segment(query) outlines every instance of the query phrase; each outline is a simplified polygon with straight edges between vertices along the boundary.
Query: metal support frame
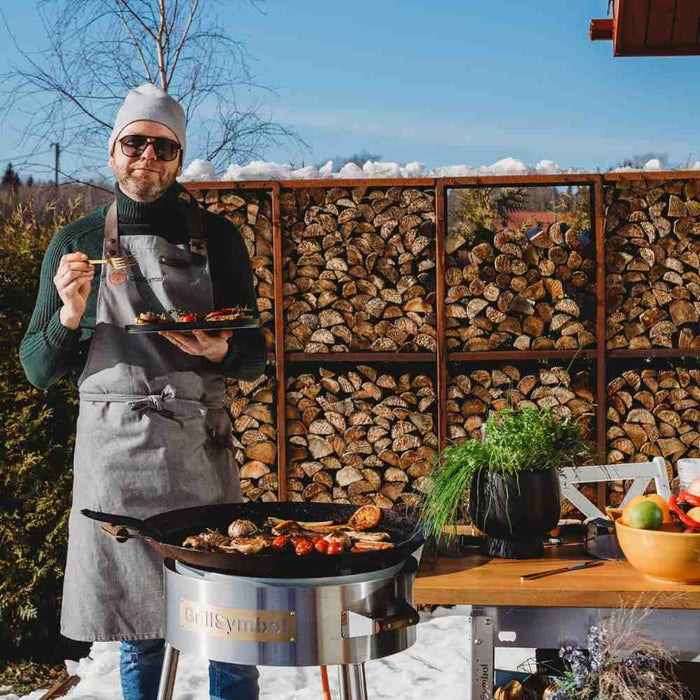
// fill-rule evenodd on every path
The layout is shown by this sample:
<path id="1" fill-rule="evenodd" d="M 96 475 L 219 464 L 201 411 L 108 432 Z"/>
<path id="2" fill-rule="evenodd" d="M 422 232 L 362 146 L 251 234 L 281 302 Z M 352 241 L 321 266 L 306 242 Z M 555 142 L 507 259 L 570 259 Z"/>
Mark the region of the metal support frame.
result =
<path id="1" fill-rule="evenodd" d="M 166 641 L 165 648 L 164 660 L 158 688 L 157 700 L 172 700 L 180 652 Z"/>
<path id="2" fill-rule="evenodd" d="M 583 648 L 587 647 L 589 628 L 613 616 L 625 616 L 625 626 L 633 625 L 638 627 L 640 635 L 654 639 L 673 652 L 679 660 L 700 661 L 700 638 L 697 631 L 700 626 L 700 609 L 667 609 L 567 608 L 472 606 L 469 618 L 469 630 L 471 657 L 470 681 L 467 700 L 492 700 L 494 684 L 494 648 L 558 648 L 568 643 Z"/>
<path id="3" fill-rule="evenodd" d="M 358 664 L 347 664 L 339 666 L 340 696 L 342 700 L 367 700 L 367 692 L 366 681 L 363 662 Z"/>
<path id="4" fill-rule="evenodd" d="M 469 621 L 471 680 L 469 687 L 468 700 L 489 700 L 493 697 L 494 675 L 494 634 L 493 617 L 481 608 L 474 606 Z"/>

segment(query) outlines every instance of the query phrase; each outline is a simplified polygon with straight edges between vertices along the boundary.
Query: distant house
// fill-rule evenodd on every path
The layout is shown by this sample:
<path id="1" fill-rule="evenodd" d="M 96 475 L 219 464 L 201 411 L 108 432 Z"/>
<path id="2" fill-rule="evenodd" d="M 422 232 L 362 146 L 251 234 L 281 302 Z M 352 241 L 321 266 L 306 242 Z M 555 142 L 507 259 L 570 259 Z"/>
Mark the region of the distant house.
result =
<path id="1" fill-rule="evenodd" d="M 525 224 L 529 224 L 533 226 L 549 225 L 556 221 L 556 217 L 555 213 L 546 211 L 517 211 L 508 213 L 505 224 L 505 228 L 512 230 L 518 230 Z"/>

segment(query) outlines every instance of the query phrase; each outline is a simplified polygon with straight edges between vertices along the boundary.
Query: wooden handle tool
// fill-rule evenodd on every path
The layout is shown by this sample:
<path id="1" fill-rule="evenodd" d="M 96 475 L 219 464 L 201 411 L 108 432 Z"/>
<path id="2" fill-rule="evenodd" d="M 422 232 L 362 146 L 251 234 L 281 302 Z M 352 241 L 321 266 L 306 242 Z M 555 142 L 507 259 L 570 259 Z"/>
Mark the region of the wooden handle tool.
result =
<path id="1" fill-rule="evenodd" d="M 604 562 L 597 560 L 589 561 L 580 564 L 539 572 L 523 575 L 520 577 L 521 581 L 532 580 L 559 573 L 589 568 L 603 564 Z"/>

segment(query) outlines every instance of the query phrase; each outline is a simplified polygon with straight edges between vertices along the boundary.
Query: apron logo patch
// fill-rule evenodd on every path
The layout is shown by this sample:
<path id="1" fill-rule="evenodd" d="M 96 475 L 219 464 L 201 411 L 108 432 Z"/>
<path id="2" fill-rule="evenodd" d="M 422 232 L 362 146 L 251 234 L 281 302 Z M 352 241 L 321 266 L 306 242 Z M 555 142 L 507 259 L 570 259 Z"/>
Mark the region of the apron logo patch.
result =
<path id="1" fill-rule="evenodd" d="M 143 283 L 150 284 L 154 282 L 162 282 L 165 278 L 165 272 L 159 275 L 148 277 L 141 274 L 134 274 L 129 277 L 129 280 L 137 283 Z"/>
<path id="2" fill-rule="evenodd" d="M 108 282 L 113 285 L 120 286 L 126 282 L 127 278 L 127 274 L 125 270 L 118 270 L 111 268 L 108 274 Z"/>

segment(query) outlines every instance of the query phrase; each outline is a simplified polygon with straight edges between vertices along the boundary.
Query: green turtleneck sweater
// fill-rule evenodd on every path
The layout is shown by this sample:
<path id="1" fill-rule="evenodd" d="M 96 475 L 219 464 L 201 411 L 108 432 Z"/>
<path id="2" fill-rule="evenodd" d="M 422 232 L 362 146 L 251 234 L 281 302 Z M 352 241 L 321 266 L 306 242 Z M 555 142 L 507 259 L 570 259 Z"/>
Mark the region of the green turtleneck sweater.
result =
<path id="1" fill-rule="evenodd" d="M 76 380 L 82 371 L 96 323 L 96 303 L 101 276 L 95 275 L 84 315 L 78 329 L 72 331 L 61 324 L 59 314 L 62 303 L 53 281 L 61 257 L 65 254 L 78 251 L 85 253 L 91 259 L 102 258 L 106 209 L 103 207 L 59 230 L 51 240 L 43 261 L 36 305 L 27 331 L 20 346 L 20 358 L 29 382 L 43 390 L 68 373 Z M 242 304 L 257 310 L 256 299 L 247 249 L 236 227 L 224 217 L 203 210 L 202 223 L 206 230 L 214 306 L 218 309 Z M 148 203 L 136 202 L 115 188 L 120 236 L 139 235 L 158 235 L 175 244 L 188 242 L 189 238 L 185 220 L 178 205 L 179 185 L 175 184 L 157 201 Z M 267 352 L 261 332 L 249 331 L 230 338 L 228 353 L 221 365 L 222 373 L 230 377 L 247 381 L 255 380 L 264 370 Z"/>

